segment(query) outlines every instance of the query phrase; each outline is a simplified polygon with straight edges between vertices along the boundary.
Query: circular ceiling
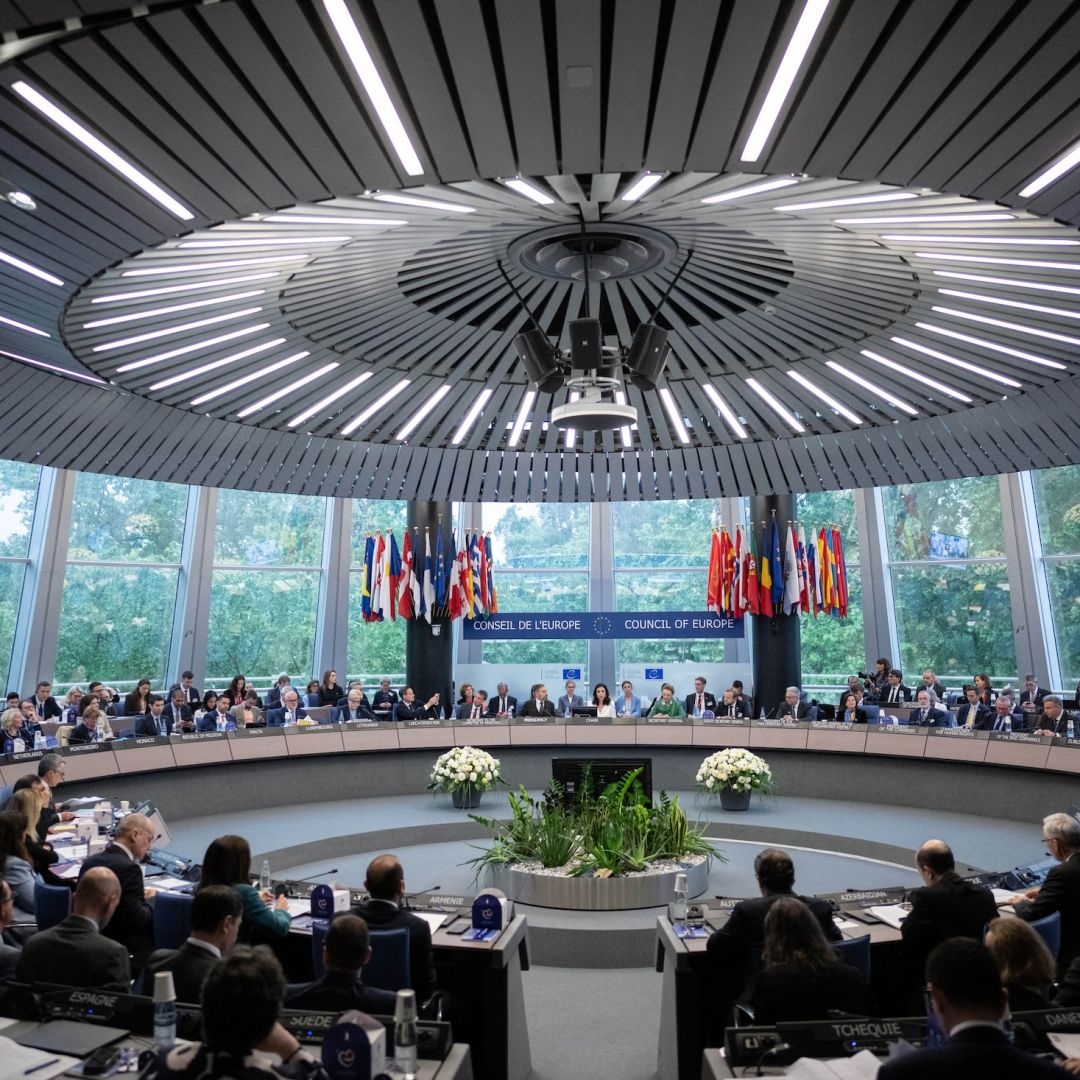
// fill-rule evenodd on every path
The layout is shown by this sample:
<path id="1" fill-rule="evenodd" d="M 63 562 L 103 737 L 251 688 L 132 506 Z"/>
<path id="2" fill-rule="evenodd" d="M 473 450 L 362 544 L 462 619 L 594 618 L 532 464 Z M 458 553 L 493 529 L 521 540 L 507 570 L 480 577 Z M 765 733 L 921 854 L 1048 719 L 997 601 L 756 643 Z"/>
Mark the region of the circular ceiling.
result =
<path id="1" fill-rule="evenodd" d="M 1060 36 L 1080 26 L 1078 4 L 1049 4 L 1019 21 L 1008 4 L 942 3 L 929 19 L 882 0 L 671 5 L 666 18 L 625 19 L 598 4 L 479 3 L 424 17 L 422 4 L 356 5 L 351 0 L 222 2 L 61 25 L 17 26 L 0 73 L 0 187 L 31 194 L 36 210 L 0 203 L 0 360 L 14 413 L 32 420 L 0 438 L 0 453 L 45 463 L 195 483 L 372 497 L 568 500 L 710 496 L 897 483 L 1080 461 L 1075 356 L 1080 340 L 1080 170 L 1069 167 L 1070 144 L 1080 137 L 1080 80 Z M 571 393 L 536 394 L 511 345 L 533 319 L 565 348 L 568 322 L 599 317 L 607 345 L 628 345 L 638 325 L 655 317 L 672 351 L 657 390 L 621 389 L 639 422 L 606 432 L 567 432 L 547 420 Z M 801 39 L 804 57 L 783 97 L 777 81 Z M 70 424 L 73 406 L 93 413 L 91 425 Z"/>

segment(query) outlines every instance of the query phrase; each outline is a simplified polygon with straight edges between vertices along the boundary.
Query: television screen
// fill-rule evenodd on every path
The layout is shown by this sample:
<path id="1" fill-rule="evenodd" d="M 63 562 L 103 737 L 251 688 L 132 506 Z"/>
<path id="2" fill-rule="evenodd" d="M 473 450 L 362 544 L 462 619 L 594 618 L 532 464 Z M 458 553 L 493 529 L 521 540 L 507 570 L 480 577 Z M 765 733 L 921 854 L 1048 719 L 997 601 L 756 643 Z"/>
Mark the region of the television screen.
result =
<path id="1" fill-rule="evenodd" d="M 650 758 L 558 757 L 552 759 L 552 776 L 563 788 L 568 798 L 574 799 L 580 794 L 583 770 L 590 765 L 594 790 L 598 794 L 607 784 L 619 781 L 628 773 L 638 768 L 643 769 L 638 778 L 648 801 L 652 799 L 653 790 Z"/>

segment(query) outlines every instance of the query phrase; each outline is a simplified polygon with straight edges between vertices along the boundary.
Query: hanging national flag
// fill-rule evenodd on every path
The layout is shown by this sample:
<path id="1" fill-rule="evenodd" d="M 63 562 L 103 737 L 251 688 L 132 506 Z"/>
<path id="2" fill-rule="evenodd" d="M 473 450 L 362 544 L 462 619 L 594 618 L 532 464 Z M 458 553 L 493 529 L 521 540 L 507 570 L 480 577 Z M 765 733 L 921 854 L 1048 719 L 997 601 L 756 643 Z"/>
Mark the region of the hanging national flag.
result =
<path id="1" fill-rule="evenodd" d="M 433 610 L 436 599 L 436 594 L 433 576 L 433 557 L 430 534 L 430 530 L 425 530 L 425 554 L 423 568 L 421 595 L 421 613 L 431 625 L 434 618 Z"/>
<path id="2" fill-rule="evenodd" d="M 707 588 L 706 607 L 708 611 L 719 614 L 720 576 L 720 565 L 721 561 L 720 546 L 718 531 L 714 528 L 711 535 L 710 550 L 707 577 Z"/>
<path id="3" fill-rule="evenodd" d="M 784 583 L 782 563 L 782 545 L 775 515 L 771 520 L 770 551 L 770 571 L 773 609 L 775 614 L 779 614 L 782 608 L 784 589 Z"/>
<path id="4" fill-rule="evenodd" d="M 487 551 L 482 534 L 478 534 L 477 543 L 479 566 L 479 585 L 480 607 L 482 614 L 486 617 L 490 612 L 490 604 L 488 590 L 488 582 Z"/>
<path id="5" fill-rule="evenodd" d="M 772 567 L 773 563 L 772 536 L 767 525 L 764 525 L 763 542 L 759 570 L 759 596 L 760 614 L 767 616 L 773 616 L 774 612 L 773 599 L 773 588 Z"/>
<path id="6" fill-rule="evenodd" d="M 423 616 L 422 577 L 423 569 L 422 565 L 423 555 L 421 548 L 418 530 L 414 526 L 415 541 L 412 547 L 412 558 L 409 584 L 411 596 L 411 617 L 415 619 Z"/>
<path id="7" fill-rule="evenodd" d="M 806 548 L 810 601 L 810 609 L 816 618 L 820 610 L 819 577 L 817 570 L 817 546 L 815 536 L 811 527 L 811 529 Z"/>
<path id="8" fill-rule="evenodd" d="M 479 546 L 480 537 L 479 533 L 473 533 L 469 543 L 469 554 L 470 576 L 472 595 L 472 606 L 477 617 L 482 614 L 482 606 L 480 569 Z"/>
<path id="9" fill-rule="evenodd" d="M 822 609 L 827 614 L 831 614 L 833 606 L 834 583 L 831 546 L 829 533 L 823 526 L 819 533 L 820 539 L 819 549 L 821 557 L 822 581 Z"/>
<path id="10" fill-rule="evenodd" d="M 487 559 L 488 591 L 490 609 L 489 614 L 498 614 L 498 603 L 495 582 L 492 539 L 490 531 L 483 539 Z"/>
<path id="11" fill-rule="evenodd" d="M 412 589 L 413 559 L 410 534 L 405 528 L 401 549 L 401 572 L 398 581 L 396 603 L 397 612 L 403 619 L 409 619 L 413 616 L 412 599 Z"/>
<path id="12" fill-rule="evenodd" d="M 389 560 L 389 572 L 388 576 L 390 585 L 389 612 L 391 620 L 396 621 L 398 610 L 398 596 L 403 569 L 399 550 L 395 535 L 390 531 Z"/>
<path id="13" fill-rule="evenodd" d="M 447 604 L 447 592 L 446 588 L 447 578 L 444 552 L 442 527 L 440 522 L 437 530 L 435 560 L 433 571 L 435 592 L 435 604 L 441 616 Z"/>
<path id="14" fill-rule="evenodd" d="M 467 541 L 463 535 L 462 547 L 457 551 L 455 562 L 454 574 L 457 596 L 456 602 L 458 610 L 457 618 L 462 616 L 473 617 L 469 612 L 467 591 L 468 571 Z"/>
<path id="15" fill-rule="evenodd" d="M 807 558 L 805 528 L 800 524 L 797 531 L 797 553 L 800 589 L 800 606 L 802 613 L 811 613 L 811 593 L 809 581 L 809 571 Z"/>
<path id="16" fill-rule="evenodd" d="M 722 613 L 729 617 L 733 617 L 736 604 L 734 594 L 735 579 L 734 546 L 731 535 L 725 527 L 721 534 L 721 601 Z"/>
<path id="17" fill-rule="evenodd" d="M 373 564 L 374 568 L 372 583 L 372 617 L 374 621 L 383 621 L 385 612 L 383 607 L 384 593 L 383 584 L 384 580 L 385 558 L 385 540 L 380 531 L 376 537 Z"/>
<path id="18" fill-rule="evenodd" d="M 815 598 L 815 608 L 817 613 L 825 612 L 826 608 L 825 597 L 827 570 L 827 562 L 824 541 L 824 530 L 819 530 L 815 543 L 816 551 L 816 572 L 817 576 Z"/>
<path id="19" fill-rule="evenodd" d="M 365 539 L 364 558 L 362 580 L 361 610 L 364 621 L 372 621 L 371 587 L 374 569 L 373 563 L 374 557 L 374 539 L 369 533 Z"/>
<path id="20" fill-rule="evenodd" d="M 463 541 L 463 547 L 459 557 L 459 572 L 463 590 L 463 598 L 466 617 L 470 619 L 477 617 L 478 611 L 476 601 L 477 584 L 473 578 L 472 569 L 470 533 L 467 529 Z"/>
<path id="21" fill-rule="evenodd" d="M 758 568 L 758 557 L 752 523 L 747 530 L 747 549 L 745 558 L 744 581 L 744 608 L 748 613 L 756 615 L 761 613 L 760 598 L 760 588 Z"/>
<path id="22" fill-rule="evenodd" d="M 447 599 L 449 618 L 453 620 L 460 618 L 463 612 L 461 591 L 458 574 L 456 532 L 451 530 L 451 554 L 448 558 L 448 576 Z"/>
<path id="23" fill-rule="evenodd" d="M 831 591 L 830 595 L 831 601 L 829 605 L 830 614 L 839 618 L 840 610 L 840 601 L 837 572 L 837 564 L 834 543 L 834 532 L 831 528 L 826 533 L 826 543 L 830 566 Z"/>
<path id="24" fill-rule="evenodd" d="M 835 554 L 839 615 L 843 618 L 847 616 L 848 610 L 848 591 L 846 565 L 846 561 L 844 557 L 841 538 L 839 530 L 834 528 L 833 533 L 834 556 Z"/>
<path id="25" fill-rule="evenodd" d="M 786 616 L 797 612 L 800 604 L 800 589 L 798 559 L 793 523 L 789 522 L 785 538 L 784 559 L 784 584 L 783 609 Z"/>
<path id="26" fill-rule="evenodd" d="M 744 558 L 742 526 L 736 525 L 733 555 L 734 561 L 732 589 L 732 618 L 741 618 L 745 613 L 745 604 L 743 562 Z"/>

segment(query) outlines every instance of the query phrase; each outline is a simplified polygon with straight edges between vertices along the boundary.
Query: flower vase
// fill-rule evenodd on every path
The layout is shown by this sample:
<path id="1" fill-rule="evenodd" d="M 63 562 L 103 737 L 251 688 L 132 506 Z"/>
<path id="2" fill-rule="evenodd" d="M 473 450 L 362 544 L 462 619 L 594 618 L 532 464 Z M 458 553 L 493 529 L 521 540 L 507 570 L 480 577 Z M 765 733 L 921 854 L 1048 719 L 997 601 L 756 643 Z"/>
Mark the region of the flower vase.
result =
<path id="1" fill-rule="evenodd" d="M 749 809 L 751 794 L 751 790 L 734 790 L 724 788 L 720 793 L 721 808 L 728 811 L 745 811 Z"/>
<path id="2" fill-rule="evenodd" d="M 457 789 L 452 792 L 452 802 L 454 807 L 460 809 L 473 809 L 479 806 L 483 792 L 480 788 L 470 784 Z"/>

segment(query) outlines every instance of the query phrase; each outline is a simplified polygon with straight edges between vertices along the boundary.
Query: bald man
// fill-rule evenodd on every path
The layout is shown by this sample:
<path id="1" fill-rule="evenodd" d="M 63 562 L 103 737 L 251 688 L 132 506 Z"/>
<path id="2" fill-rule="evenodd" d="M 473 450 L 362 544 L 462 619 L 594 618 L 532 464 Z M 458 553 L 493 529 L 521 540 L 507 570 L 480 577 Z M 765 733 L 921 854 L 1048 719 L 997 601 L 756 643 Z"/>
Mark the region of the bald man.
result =
<path id="1" fill-rule="evenodd" d="M 993 895 L 988 888 L 963 880 L 956 871 L 953 853 L 944 840 L 932 839 L 925 842 L 916 852 L 915 865 L 926 886 L 910 893 L 911 911 L 901 925 L 908 984 L 922 986 L 925 963 L 931 950 L 947 939 L 954 937 L 967 937 L 981 940 L 985 925 L 998 915 Z"/>
<path id="2" fill-rule="evenodd" d="M 59 984 L 86 988 L 130 992 L 131 974 L 127 948 L 100 933 L 109 925 L 121 899 L 121 885 L 116 875 L 105 866 L 83 871 L 73 897 L 71 914 L 55 926 L 35 934 L 26 942 L 17 965 L 17 977 L 20 981 Z"/>
<path id="3" fill-rule="evenodd" d="M 140 864 L 148 854 L 155 838 L 155 830 L 149 818 L 141 814 L 130 814 L 120 820 L 116 828 L 114 841 L 101 852 L 91 856 L 83 863 L 80 879 L 93 868 L 104 867 L 110 869 L 120 882 L 121 898 L 115 914 L 105 932 L 107 936 L 125 946 L 132 955 L 132 964 L 137 974 L 153 949 L 153 909 L 149 902 L 155 890 L 145 888 Z"/>
<path id="4" fill-rule="evenodd" d="M 384 854 L 375 858 L 368 866 L 364 885 L 370 897 L 368 901 L 353 907 L 352 912 L 365 920 L 371 930 L 405 929 L 409 930 L 411 983 L 419 1002 L 426 1001 L 437 989 L 429 924 L 415 914 L 400 907 L 405 888 L 403 869 L 397 857 L 391 854 Z"/>

